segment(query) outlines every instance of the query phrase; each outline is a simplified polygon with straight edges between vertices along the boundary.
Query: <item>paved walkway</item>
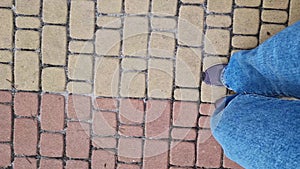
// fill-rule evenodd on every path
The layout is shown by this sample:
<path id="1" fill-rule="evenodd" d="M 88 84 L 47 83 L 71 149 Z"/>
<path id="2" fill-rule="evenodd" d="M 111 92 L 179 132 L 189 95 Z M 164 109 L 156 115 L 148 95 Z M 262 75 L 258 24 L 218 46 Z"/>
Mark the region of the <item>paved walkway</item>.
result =
<path id="1" fill-rule="evenodd" d="M 300 19 L 300 1 L 294 0 L 141 0 L 0 0 L 0 168 L 82 169 L 87 168 L 100 169 L 104 168 L 111 169 L 166 169 L 227 168 L 238 169 L 242 168 L 225 157 L 221 148 L 211 135 L 209 127 L 210 116 L 214 110 L 213 102 L 230 92 L 223 87 L 213 87 L 201 82 L 201 75 L 208 67 L 220 63 L 227 63 L 231 53 L 241 50 L 253 48 L 287 26 Z"/>

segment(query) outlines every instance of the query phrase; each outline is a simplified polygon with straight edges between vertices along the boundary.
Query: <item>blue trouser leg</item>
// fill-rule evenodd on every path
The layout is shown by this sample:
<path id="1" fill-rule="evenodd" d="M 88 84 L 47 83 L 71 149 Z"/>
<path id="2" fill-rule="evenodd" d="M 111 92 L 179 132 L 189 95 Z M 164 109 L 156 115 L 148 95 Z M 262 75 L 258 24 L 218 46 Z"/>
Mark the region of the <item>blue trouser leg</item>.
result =
<path id="1" fill-rule="evenodd" d="M 223 147 L 225 155 L 247 169 L 290 169 L 299 167 L 300 163 L 300 100 L 284 100 L 252 94 L 246 95 L 237 95 L 228 99 L 225 108 L 219 107 L 212 116 L 211 123 L 211 129 L 213 134 L 216 139 Z"/>
<path id="2" fill-rule="evenodd" d="M 270 96 L 277 96 L 282 95 L 300 98 L 300 22 L 297 23 L 285 29 L 256 48 L 251 50 L 236 52 L 238 53 L 233 54 L 228 65 L 224 71 L 222 79 L 224 84 L 229 88 L 239 93 L 252 93 Z"/>

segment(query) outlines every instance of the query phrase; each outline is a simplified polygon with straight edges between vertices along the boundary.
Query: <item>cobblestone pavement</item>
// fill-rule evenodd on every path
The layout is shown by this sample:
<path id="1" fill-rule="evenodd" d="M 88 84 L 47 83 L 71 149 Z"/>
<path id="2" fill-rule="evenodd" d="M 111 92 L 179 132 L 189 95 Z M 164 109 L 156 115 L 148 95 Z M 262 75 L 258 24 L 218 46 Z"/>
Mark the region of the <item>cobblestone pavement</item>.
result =
<path id="1" fill-rule="evenodd" d="M 214 108 L 213 102 L 230 92 L 223 87 L 212 87 L 201 82 L 201 73 L 214 64 L 227 62 L 231 53 L 240 50 L 253 48 L 287 26 L 300 19 L 300 1 L 295 0 L 157 0 L 6 0 L 0 0 L 0 168 L 45 168 L 58 169 L 62 168 L 79 169 L 89 168 L 126 169 L 155 169 L 230 168 L 237 169 L 242 168 L 225 157 L 221 148 L 211 135 L 209 128 L 209 120 Z"/>

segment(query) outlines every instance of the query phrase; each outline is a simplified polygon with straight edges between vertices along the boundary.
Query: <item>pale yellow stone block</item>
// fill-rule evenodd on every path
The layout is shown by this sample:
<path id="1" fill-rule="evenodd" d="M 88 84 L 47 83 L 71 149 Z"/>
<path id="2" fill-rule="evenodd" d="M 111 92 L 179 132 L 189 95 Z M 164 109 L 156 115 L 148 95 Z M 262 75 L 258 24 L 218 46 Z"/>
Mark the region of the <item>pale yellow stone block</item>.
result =
<path id="1" fill-rule="evenodd" d="M 12 70 L 10 65 L 6 64 L 0 64 L 0 89 L 9 89 L 9 90 L 11 89 L 13 84 L 12 83 Z"/>
<path id="2" fill-rule="evenodd" d="M 0 29 L 0 48 L 12 48 L 13 30 L 13 18 L 12 11 L 7 9 L 0 9 L 0 22 L 1 20 Z"/>
<path id="3" fill-rule="evenodd" d="M 288 7 L 289 1 L 290 0 L 263 0 L 263 7 L 266 8 L 281 9 L 286 9 Z"/>
<path id="4" fill-rule="evenodd" d="M 178 3 L 177 0 L 152 0 L 152 13 L 155 15 L 167 15 L 174 16 L 176 15 L 177 3 Z"/>
<path id="5" fill-rule="evenodd" d="M 35 50 L 39 48 L 40 43 L 40 39 L 39 32 L 35 31 L 27 30 L 17 30 L 16 33 L 15 38 L 16 36 L 16 40 L 15 42 L 16 48 L 29 49 L 33 49 Z"/>
<path id="6" fill-rule="evenodd" d="M 147 14 L 149 10 L 149 0 L 125 0 L 125 12 L 129 14 Z"/>
<path id="7" fill-rule="evenodd" d="M 110 28 L 120 28 L 121 26 L 121 18 L 117 17 L 109 16 L 99 16 L 97 19 L 97 24 L 99 27 Z"/>
<path id="8" fill-rule="evenodd" d="M 16 51 L 15 56 L 15 68 L 14 72 L 15 78 L 15 85 L 17 89 L 22 90 L 30 90 L 38 91 L 39 89 L 39 68 L 40 70 L 39 63 L 39 58 L 38 53 L 27 51 Z"/>
<path id="9" fill-rule="evenodd" d="M 180 0 L 184 3 L 194 3 L 192 4 L 197 3 L 203 4 L 204 2 L 204 0 Z"/>
<path id="10" fill-rule="evenodd" d="M 201 60 L 202 54 L 201 56 L 201 51 L 200 49 L 186 48 L 178 48 L 176 59 L 176 75 L 175 82 L 177 86 L 188 87 L 198 87 L 200 82 Z"/>
<path id="11" fill-rule="evenodd" d="M 40 28 L 41 24 L 39 18 L 35 17 L 17 17 L 16 20 L 16 26 L 19 28 Z"/>
<path id="12" fill-rule="evenodd" d="M 296 22 L 300 20 L 300 1 L 298 0 L 291 0 L 290 4 L 289 19 L 289 25 L 291 25 Z"/>
<path id="13" fill-rule="evenodd" d="M 288 13 L 286 11 L 272 10 L 264 10 L 262 11 L 262 15 L 261 17 L 264 22 L 279 23 L 285 23 L 287 21 L 288 17 Z"/>
<path id="14" fill-rule="evenodd" d="M 11 52 L 7 50 L 0 50 L 0 62 L 12 62 L 12 52 Z"/>
<path id="15" fill-rule="evenodd" d="M 98 12 L 103 13 L 121 13 L 122 5 L 122 0 L 97 0 L 97 4 L 98 4 L 97 6 Z"/>
<path id="16" fill-rule="evenodd" d="M 219 64 L 227 64 L 228 62 L 228 58 L 224 57 L 219 57 L 214 56 L 210 57 L 204 57 L 203 60 L 203 72 L 205 72 L 209 67 Z"/>
<path id="17" fill-rule="evenodd" d="M 144 73 L 134 72 L 124 72 L 126 73 L 122 73 L 121 83 L 121 87 L 120 94 L 122 97 L 144 97 L 145 95 L 145 87 L 146 89 L 145 82 L 146 82 L 145 75 Z"/>
<path id="18" fill-rule="evenodd" d="M 241 6 L 256 7 L 260 5 L 261 4 L 261 0 L 235 0 L 236 5 Z"/>
<path id="19" fill-rule="evenodd" d="M 237 48 L 244 49 L 248 49 L 256 47 L 258 45 L 258 41 L 257 37 L 253 36 L 235 36 L 233 37 L 232 38 L 232 46 Z"/>
<path id="20" fill-rule="evenodd" d="M 263 24 L 261 27 L 261 29 L 259 38 L 259 42 L 262 43 L 269 38 L 276 34 L 284 29 L 285 29 L 285 25 L 269 24 Z"/>
<path id="21" fill-rule="evenodd" d="M 210 54 L 225 55 L 227 55 L 229 51 L 230 43 L 230 33 L 228 30 L 216 29 L 209 29 L 206 31 L 205 46 L 205 51 Z"/>
<path id="22" fill-rule="evenodd" d="M 15 4 L 16 6 L 16 13 L 19 14 L 34 15 L 38 15 L 40 11 L 40 0 L 16 0 Z"/>
<path id="23" fill-rule="evenodd" d="M 63 92 L 65 91 L 66 79 L 65 71 L 63 68 L 49 67 L 48 68 L 44 68 L 42 71 L 42 89 L 43 91 L 54 92 Z"/>
<path id="24" fill-rule="evenodd" d="M 229 27 L 231 24 L 231 17 L 226 15 L 208 15 L 206 19 L 206 23 L 208 26 L 217 27 Z"/>
<path id="25" fill-rule="evenodd" d="M 208 0 L 208 4 L 207 5 L 208 11 L 212 12 L 223 13 L 230 13 L 232 9 L 232 1 L 234 0 Z"/>
<path id="26" fill-rule="evenodd" d="M 125 58 L 123 59 L 122 60 L 122 69 L 127 70 L 145 70 L 147 69 L 147 65 L 146 60 L 139 58 Z"/>
<path id="27" fill-rule="evenodd" d="M 173 33 L 161 32 L 153 32 L 151 33 L 150 42 L 150 47 L 149 52 L 151 56 L 164 57 L 174 57 L 175 43 L 175 36 Z"/>
<path id="28" fill-rule="evenodd" d="M 88 55 L 69 55 L 68 60 L 68 76 L 70 79 L 83 80 L 92 80 L 92 74 L 93 60 L 92 56 Z"/>
<path id="29" fill-rule="evenodd" d="M 225 96 L 226 96 L 226 91 L 227 91 L 225 87 L 221 86 L 211 86 L 204 83 L 202 83 L 201 90 L 201 101 L 204 102 L 214 103 L 219 99 Z"/>
<path id="30" fill-rule="evenodd" d="M 96 32 L 96 53 L 99 55 L 113 55 L 118 56 L 120 51 L 120 46 L 121 36 L 119 31 L 113 30 L 107 30 L 101 29 Z"/>
<path id="31" fill-rule="evenodd" d="M 68 8 L 67 0 L 44 0 L 43 3 L 43 21 L 47 23 L 58 23 L 62 24 L 66 23 L 67 20 Z"/>
<path id="32" fill-rule="evenodd" d="M 67 90 L 69 93 L 80 94 L 91 94 L 92 92 L 92 88 L 91 84 L 90 84 L 83 82 L 69 82 L 67 85 Z"/>
<path id="33" fill-rule="evenodd" d="M 62 26 L 45 26 L 43 27 L 42 36 L 42 60 L 44 64 L 63 65 L 65 65 L 66 59 L 66 45 L 67 41 L 66 36 L 66 28 Z"/>
<path id="34" fill-rule="evenodd" d="M 260 19 L 259 18 L 259 11 L 260 10 L 256 9 L 238 8 L 234 10 L 233 29 L 233 33 L 236 34 L 257 34 L 258 32 Z"/>
<path id="35" fill-rule="evenodd" d="M 151 25 L 153 29 L 164 30 L 171 30 L 175 29 L 177 24 L 176 25 L 176 20 L 172 18 L 161 18 L 153 17 L 151 21 Z"/>
<path id="36" fill-rule="evenodd" d="M 94 47 L 94 46 L 93 42 L 87 41 L 70 41 L 69 44 L 69 51 L 73 52 L 74 53 L 93 53 Z"/>
<path id="37" fill-rule="evenodd" d="M 1 0 L 0 2 L 0 6 L 3 7 L 11 7 L 12 5 L 12 0 Z"/>
<path id="38" fill-rule="evenodd" d="M 120 67 L 118 58 L 108 57 L 98 57 L 100 58 L 96 58 L 95 71 L 95 79 L 94 84 L 95 88 L 94 91 L 96 96 L 100 96 L 117 97 L 118 95 L 119 75 L 119 71 Z"/>
<path id="39" fill-rule="evenodd" d="M 195 89 L 175 89 L 174 94 L 174 98 L 177 100 L 192 101 L 198 101 L 199 99 L 199 90 Z"/>

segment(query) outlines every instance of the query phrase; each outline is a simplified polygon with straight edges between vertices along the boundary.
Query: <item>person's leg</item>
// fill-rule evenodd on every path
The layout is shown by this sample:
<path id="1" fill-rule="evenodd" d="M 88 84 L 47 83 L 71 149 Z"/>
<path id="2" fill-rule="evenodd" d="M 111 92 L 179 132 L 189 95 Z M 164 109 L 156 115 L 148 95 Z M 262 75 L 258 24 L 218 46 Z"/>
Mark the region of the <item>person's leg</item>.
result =
<path id="1" fill-rule="evenodd" d="M 238 95 L 233 98 L 227 99 L 227 104 L 224 110 L 221 106 L 216 110 L 211 119 L 211 128 L 213 135 L 220 144 L 224 150 L 225 155 L 242 166 L 248 169 L 271 168 L 289 169 L 299 167 L 300 163 L 300 100 L 291 101 L 289 100 L 285 100 L 250 94 L 252 95 Z"/>
<path id="2" fill-rule="evenodd" d="M 300 98 L 300 22 L 299 22 L 285 29 L 269 39 L 255 49 L 244 51 L 240 51 L 233 54 L 227 67 L 225 68 L 222 79 L 223 83 L 229 88 L 239 93 L 252 93 L 270 96 L 278 96 L 280 95 Z"/>

